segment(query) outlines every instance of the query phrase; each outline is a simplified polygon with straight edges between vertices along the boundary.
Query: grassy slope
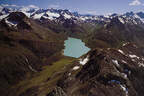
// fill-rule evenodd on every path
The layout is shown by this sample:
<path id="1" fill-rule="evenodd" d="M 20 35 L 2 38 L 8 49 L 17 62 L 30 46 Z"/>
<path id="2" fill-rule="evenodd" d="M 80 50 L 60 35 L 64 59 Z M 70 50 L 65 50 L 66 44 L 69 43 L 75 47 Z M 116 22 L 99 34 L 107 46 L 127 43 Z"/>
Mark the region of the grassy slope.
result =
<path id="1" fill-rule="evenodd" d="M 62 75 L 65 72 L 67 65 L 72 64 L 72 62 L 76 59 L 68 57 L 63 57 L 58 61 L 53 63 L 52 65 L 48 66 L 44 66 L 42 71 L 38 73 L 36 73 L 33 77 L 26 80 L 21 81 L 20 83 L 15 86 L 14 86 L 11 88 L 15 90 L 16 89 L 17 89 L 16 92 L 17 95 L 22 94 L 23 94 L 23 96 L 25 96 L 25 94 L 28 94 L 26 93 L 28 90 L 32 90 L 30 89 L 36 87 L 38 88 L 38 91 L 37 91 L 39 95 L 40 96 L 42 96 L 48 94 L 55 86 L 57 81 Z"/>

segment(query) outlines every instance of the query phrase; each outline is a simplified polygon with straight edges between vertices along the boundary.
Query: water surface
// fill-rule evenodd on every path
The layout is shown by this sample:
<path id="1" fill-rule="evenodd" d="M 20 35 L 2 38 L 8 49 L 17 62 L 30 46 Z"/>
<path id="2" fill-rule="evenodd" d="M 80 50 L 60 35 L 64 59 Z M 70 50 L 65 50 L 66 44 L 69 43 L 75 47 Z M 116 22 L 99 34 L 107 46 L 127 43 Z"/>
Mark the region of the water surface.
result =
<path id="1" fill-rule="evenodd" d="M 65 45 L 64 54 L 66 56 L 74 57 L 77 58 L 88 52 L 90 49 L 91 48 L 86 47 L 84 42 L 83 42 L 79 39 L 69 37 L 68 40 L 65 40 L 65 44 L 63 45 Z"/>

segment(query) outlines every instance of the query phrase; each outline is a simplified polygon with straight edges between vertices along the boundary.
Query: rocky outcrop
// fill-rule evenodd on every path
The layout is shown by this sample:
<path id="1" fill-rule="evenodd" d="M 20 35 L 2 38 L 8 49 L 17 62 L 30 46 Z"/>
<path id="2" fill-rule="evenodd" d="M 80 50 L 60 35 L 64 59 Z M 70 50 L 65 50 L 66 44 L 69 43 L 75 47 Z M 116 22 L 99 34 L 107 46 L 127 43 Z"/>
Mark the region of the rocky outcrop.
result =
<path id="1" fill-rule="evenodd" d="M 109 49 L 111 48 L 103 49 L 95 49 L 86 54 L 87 55 L 81 58 L 83 58 L 88 58 L 88 61 L 84 63 L 83 64 L 82 61 L 78 62 L 71 67 L 66 73 L 59 81 L 57 85 L 63 89 L 65 93 L 69 96 L 143 96 L 143 92 L 144 90 L 143 85 L 144 63 L 143 50 L 133 43 L 128 43 L 124 45 L 119 49 Z M 51 96 L 56 96 L 54 95 L 53 95 Z"/>
<path id="2" fill-rule="evenodd" d="M 20 12 L 12 12 L 12 13 L 8 15 L 4 20 L 3 18 L 3 24 L 1 25 L 7 25 L 5 24 L 9 25 L 6 27 L 9 27 L 12 28 L 10 27 L 21 30 L 27 29 L 28 30 L 32 29 L 31 25 L 29 24 L 31 24 L 29 19 L 28 18 L 24 13 Z"/>
<path id="3" fill-rule="evenodd" d="M 62 88 L 58 87 L 56 87 L 55 90 L 54 90 L 45 96 L 67 96 L 65 92 L 64 92 Z"/>

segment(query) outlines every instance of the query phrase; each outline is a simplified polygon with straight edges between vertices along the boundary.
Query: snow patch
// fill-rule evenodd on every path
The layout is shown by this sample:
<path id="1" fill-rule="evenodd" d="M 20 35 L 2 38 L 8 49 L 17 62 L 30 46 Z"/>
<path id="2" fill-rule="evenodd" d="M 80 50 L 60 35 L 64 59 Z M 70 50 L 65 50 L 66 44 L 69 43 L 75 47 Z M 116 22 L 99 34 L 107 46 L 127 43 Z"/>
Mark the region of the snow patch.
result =
<path id="1" fill-rule="evenodd" d="M 86 58 L 82 60 L 81 58 L 79 62 L 81 65 L 85 65 L 89 60 L 89 56 L 86 57 Z"/>
<path id="2" fill-rule="evenodd" d="M 125 78 L 127 78 L 127 74 L 123 73 L 120 74 Z"/>
<path id="3" fill-rule="evenodd" d="M 45 14 L 43 13 L 39 13 L 41 14 L 36 14 L 32 17 L 35 19 L 39 19 Z"/>
<path id="4" fill-rule="evenodd" d="M 124 43 L 123 46 L 125 46 L 130 43 L 128 42 L 126 43 Z"/>
<path id="5" fill-rule="evenodd" d="M 6 18 L 5 21 L 8 25 L 10 27 L 14 26 L 15 28 L 17 26 L 18 22 L 10 21 L 9 22 L 8 18 Z"/>
<path id="6" fill-rule="evenodd" d="M 136 14 L 135 13 L 134 17 L 140 19 L 142 23 L 144 23 L 144 19 L 143 19 Z"/>
<path id="7" fill-rule="evenodd" d="M 70 76 L 72 74 L 70 73 L 67 75 Z"/>
<path id="8" fill-rule="evenodd" d="M 54 20 L 54 18 L 53 17 L 41 16 L 46 19 Z"/>
<path id="9" fill-rule="evenodd" d="M 144 62 L 144 58 L 140 58 L 143 60 Z"/>
<path id="10" fill-rule="evenodd" d="M 123 63 L 128 63 L 126 61 L 122 60 Z"/>
<path id="11" fill-rule="evenodd" d="M 2 19 L 7 17 L 8 15 L 7 13 L 6 15 L 2 15 L 0 16 L 0 20 L 2 20 Z"/>
<path id="12" fill-rule="evenodd" d="M 26 16 L 30 18 L 31 14 L 32 13 L 28 13 L 24 11 L 22 11 Z"/>
<path id="13" fill-rule="evenodd" d="M 50 17 L 57 17 L 57 18 L 61 16 L 57 13 L 53 13 L 49 11 L 45 13 Z"/>
<path id="14" fill-rule="evenodd" d="M 82 17 L 79 18 L 84 21 L 86 20 L 86 18 Z"/>
<path id="15" fill-rule="evenodd" d="M 117 60 L 112 60 L 112 61 L 117 67 L 121 67 L 120 66 Z"/>
<path id="16" fill-rule="evenodd" d="M 140 59 L 138 58 L 141 58 L 135 55 L 129 55 L 129 57 L 134 58 Z"/>
<path id="17" fill-rule="evenodd" d="M 124 54 L 124 52 L 123 51 L 119 49 L 118 51 L 122 54 Z"/>
<path id="18" fill-rule="evenodd" d="M 139 67 L 144 67 L 144 64 L 140 62 L 138 63 Z"/>
<path id="19" fill-rule="evenodd" d="M 118 18 L 123 25 L 125 23 L 123 19 L 122 18 Z"/>
<path id="20" fill-rule="evenodd" d="M 120 85 L 121 89 L 125 92 L 125 96 L 128 96 L 128 88 L 127 88 L 123 85 L 122 85 L 120 81 L 116 80 L 111 80 L 107 82 L 110 83 L 115 83 L 119 85 Z"/>
<path id="21" fill-rule="evenodd" d="M 109 18 L 111 16 L 109 15 L 104 15 L 105 18 Z"/>
<path id="22" fill-rule="evenodd" d="M 135 62 L 135 59 L 132 59 L 133 62 Z"/>
<path id="23" fill-rule="evenodd" d="M 128 96 L 128 90 L 124 85 L 120 85 L 120 86 L 125 93 L 126 96 Z"/>
<path id="24" fill-rule="evenodd" d="M 64 17 L 68 19 L 72 18 L 71 17 L 70 15 L 66 14 L 64 14 Z"/>
<path id="25" fill-rule="evenodd" d="M 134 19 L 133 22 L 136 26 L 137 24 L 137 23 Z"/>
<path id="26" fill-rule="evenodd" d="M 78 66 L 76 66 L 72 68 L 74 69 L 72 70 L 77 70 L 81 67 Z"/>
<path id="27" fill-rule="evenodd" d="M 25 59 L 27 63 L 30 70 L 34 72 L 38 72 L 36 70 L 32 68 L 33 67 L 29 64 L 29 60 L 25 57 Z"/>
<path id="28" fill-rule="evenodd" d="M 38 72 L 34 69 L 33 69 L 31 65 L 28 65 L 29 69 L 34 72 Z"/>

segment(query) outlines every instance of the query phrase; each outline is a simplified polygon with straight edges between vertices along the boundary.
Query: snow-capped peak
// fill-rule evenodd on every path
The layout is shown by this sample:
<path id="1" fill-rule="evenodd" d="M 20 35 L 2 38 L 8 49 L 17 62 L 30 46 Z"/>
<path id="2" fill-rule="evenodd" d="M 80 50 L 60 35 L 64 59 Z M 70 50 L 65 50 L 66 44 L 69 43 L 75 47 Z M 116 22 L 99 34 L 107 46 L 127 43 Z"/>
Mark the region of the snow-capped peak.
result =
<path id="1" fill-rule="evenodd" d="M 48 11 L 47 10 L 46 14 L 51 17 L 59 17 L 60 15 L 60 14 Z"/>
<path id="2" fill-rule="evenodd" d="M 5 21 L 8 25 L 10 27 L 14 26 L 15 27 L 16 27 L 18 23 L 13 21 L 8 20 L 8 18 L 6 18 Z"/>
<path id="3" fill-rule="evenodd" d="M 118 18 L 123 25 L 125 22 L 126 21 L 122 20 L 124 19 L 120 17 Z"/>
<path id="4" fill-rule="evenodd" d="M 71 17 L 72 16 L 65 13 L 64 16 L 65 18 L 70 19 Z"/>
<path id="5" fill-rule="evenodd" d="M 135 25 L 140 24 L 144 24 L 144 12 L 140 11 L 142 12 L 128 12 L 124 14 L 116 14 L 100 15 L 81 15 L 76 12 L 72 12 L 68 10 L 58 9 L 52 9 L 54 8 L 48 9 L 41 9 L 38 7 L 34 5 L 24 6 L 11 5 L 5 4 L 1 4 L 0 7 L 0 19 L 2 19 L 6 17 L 9 13 L 13 12 L 18 11 L 22 12 L 27 16 L 34 19 L 38 19 L 41 20 L 41 18 L 52 20 L 58 20 L 56 19 L 61 20 L 70 19 L 79 21 L 84 22 L 103 22 L 105 24 L 110 23 L 108 22 L 112 22 L 110 21 L 114 19 L 112 18 L 116 18 L 123 24 L 130 24 Z"/>

